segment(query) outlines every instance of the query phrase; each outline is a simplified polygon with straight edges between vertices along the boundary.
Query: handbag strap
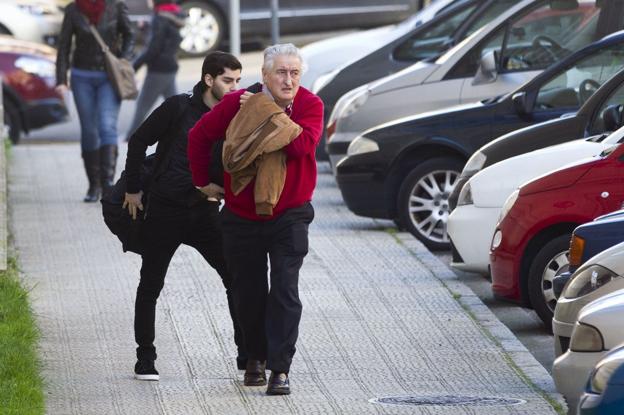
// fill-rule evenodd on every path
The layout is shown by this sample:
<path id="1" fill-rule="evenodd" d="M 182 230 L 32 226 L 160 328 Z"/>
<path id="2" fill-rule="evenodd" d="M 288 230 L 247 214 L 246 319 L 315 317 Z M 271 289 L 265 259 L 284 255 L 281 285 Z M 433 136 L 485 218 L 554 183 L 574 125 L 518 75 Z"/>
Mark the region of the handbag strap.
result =
<path id="1" fill-rule="evenodd" d="M 103 40 L 101 36 L 93 24 L 89 24 L 89 29 L 90 27 L 91 32 L 100 46 L 103 52 L 105 53 L 109 51 L 109 48 Z"/>
<path id="2" fill-rule="evenodd" d="M 105 53 L 109 51 L 109 47 L 108 46 L 104 41 L 94 25 L 90 23 L 88 19 L 83 13 L 79 13 L 85 22 L 87 23 L 92 34 L 95 38 L 103 52 Z"/>

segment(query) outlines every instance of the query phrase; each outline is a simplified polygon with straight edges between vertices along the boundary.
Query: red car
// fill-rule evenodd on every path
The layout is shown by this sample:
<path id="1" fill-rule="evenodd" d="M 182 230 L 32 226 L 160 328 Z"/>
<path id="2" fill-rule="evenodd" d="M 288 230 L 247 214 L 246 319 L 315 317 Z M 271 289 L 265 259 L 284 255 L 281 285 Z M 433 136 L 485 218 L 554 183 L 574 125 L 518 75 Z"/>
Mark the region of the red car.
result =
<path id="1" fill-rule="evenodd" d="M 54 90 L 56 81 L 55 74 L 56 50 L 46 45 L 25 41 L 18 40 L 12 37 L 0 35 L 0 75 L 2 79 L 2 99 L 4 115 L 4 124 L 8 129 L 8 135 L 13 143 L 17 143 L 24 132 L 43 127 L 50 124 L 67 120 L 68 112 L 63 97 Z"/>
<path id="2" fill-rule="evenodd" d="M 490 256 L 492 287 L 495 296 L 511 300 L 533 308 L 549 328 L 556 301 L 551 282 L 555 276 L 565 272 L 568 266 L 567 253 L 572 232 L 576 226 L 588 222 L 601 215 L 621 208 L 624 200 L 624 145 L 612 147 L 594 158 L 584 160 L 527 183 L 509 197 L 503 208 L 492 242 Z"/>

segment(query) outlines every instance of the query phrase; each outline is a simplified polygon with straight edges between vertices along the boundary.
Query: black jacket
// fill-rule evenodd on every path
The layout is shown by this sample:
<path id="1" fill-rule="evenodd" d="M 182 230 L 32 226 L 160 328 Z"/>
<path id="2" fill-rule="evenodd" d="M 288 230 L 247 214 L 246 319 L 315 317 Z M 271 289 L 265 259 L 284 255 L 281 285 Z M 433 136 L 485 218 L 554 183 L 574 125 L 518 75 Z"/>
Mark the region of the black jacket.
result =
<path id="1" fill-rule="evenodd" d="M 210 110 L 203 102 L 199 83 L 194 87 L 192 95 L 184 94 L 175 95 L 167 99 L 147 117 L 131 137 L 128 144 L 128 150 L 125 169 L 127 181 L 127 192 L 136 193 L 141 190 L 140 177 L 140 169 L 146 153 L 147 147 L 158 143 L 156 150 L 156 163 L 158 167 L 153 176 L 150 192 L 161 200 L 165 200 L 171 204 L 185 205 L 188 197 L 196 193 L 188 165 L 187 151 L 188 131 L 201 117 L 205 113 Z M 180 108 L 184 109 L 180 115 Z"/>
<path id="2" fill-rule="evenodd" d="M 67 84 L 67 72 L 70 66 L 70 53 L 73 39 L 75 36 L 75 47 L 71 62 L 71 66 L 79 69 L 105 71 L 104 56 L 95 38 L 90 31 L 87 18 L 78 9 L 75 3 L 70 3 L 66 8 L 59 38 L 56 67 L 57 84 Z M 116 56 L 131 59 L 134 43 L 134 37 L 129 18 L 126 4 L 120 0 L 106 0 L 106 8 L 97 26 L 98 31 L 105 42 Z"/>
<path id="3" fill-rule="evenodd" d="M 184 25 L 184 21 L 171 13 L 165 12 L 154 13 L 151 23 L 149 40 L 145 49 L 136 59 L 133 64 L 136 71 L 144 64 L 148 65 L 148 71 L 163 73 L 174 73 L 178 71 L 177 52 L 182 38 L 180 34 L 180 28 Z"/>

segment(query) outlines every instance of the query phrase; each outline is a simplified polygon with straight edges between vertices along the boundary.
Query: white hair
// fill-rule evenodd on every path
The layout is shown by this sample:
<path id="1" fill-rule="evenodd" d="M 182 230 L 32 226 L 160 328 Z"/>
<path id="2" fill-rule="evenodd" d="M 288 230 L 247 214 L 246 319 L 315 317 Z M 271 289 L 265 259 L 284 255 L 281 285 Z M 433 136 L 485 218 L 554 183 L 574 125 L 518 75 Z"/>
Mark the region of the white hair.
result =
<path id="1" fill-rule="evenodd" d="M 264 60 L 262 68 L 264 70 L 269 70 L 273 69 L 276 56 L 293 56 L 298 58 L 301 64 L 301 69 L 302 73 L 306 71 L 307 66 L 298 48 L 294 44 L 290 43 L 284 44 L 277 44 L 267 47 L 264 51 Z"/>

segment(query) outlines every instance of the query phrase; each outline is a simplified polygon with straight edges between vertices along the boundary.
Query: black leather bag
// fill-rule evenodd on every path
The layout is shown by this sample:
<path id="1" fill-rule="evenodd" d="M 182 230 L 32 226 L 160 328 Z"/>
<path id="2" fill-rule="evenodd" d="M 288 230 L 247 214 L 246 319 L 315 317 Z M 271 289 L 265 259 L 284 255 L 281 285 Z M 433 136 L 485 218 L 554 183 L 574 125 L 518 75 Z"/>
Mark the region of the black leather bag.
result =
<path id="1" fill-rule="evenodd" d="M 144 212 L 139 212 L 135 221 L 130 215 L 127 210 L 122 208 L 125 197 L 127 185 L 125 170 L 119 179 L 115 184 L 101 199 L 103 217 L 105 223 L 112 233 L 116 235 L 122 244 L 122 248 L 124 252 L 130 251 L 142 255 L 141 227 L 144 220 Z M 143 189 L 143 202 L 144 208 L 147 204 L 146 200 L 156 163 L 155 154 L 151 154 L 145 158 L 141 166 L 140 177 L 141 188 Z"/>

